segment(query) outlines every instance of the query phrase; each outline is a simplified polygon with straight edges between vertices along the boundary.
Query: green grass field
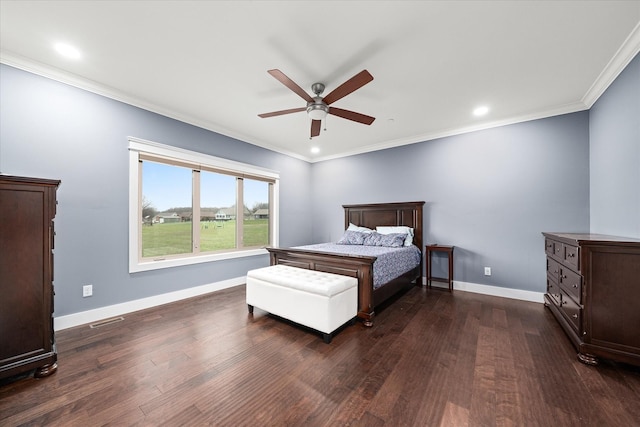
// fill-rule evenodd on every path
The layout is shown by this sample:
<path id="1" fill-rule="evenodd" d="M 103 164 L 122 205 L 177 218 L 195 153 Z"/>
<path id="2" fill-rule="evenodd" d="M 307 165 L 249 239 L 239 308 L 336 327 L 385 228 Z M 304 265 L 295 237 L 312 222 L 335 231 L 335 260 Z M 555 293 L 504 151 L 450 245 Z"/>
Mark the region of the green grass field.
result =
<path id="1" fill-rule="evenodd" d="M 176 223 L 160 223 L 142 227 L 142 245 L 143 257 L 154 257 L 188 253 L 192 251 L 192 235 L 191 222 L 180 222 Z M 236 220 L 204 222 L 199 224 L 201 245 L 200 252 L 205 252 L 236 249 L 236 238 L 235 234 Z M 244 220 L 243 225 L 244 241 L 242 247 L 260 247 L 268 244 L 268 219 L 257 219 L 255 220 Z"/>

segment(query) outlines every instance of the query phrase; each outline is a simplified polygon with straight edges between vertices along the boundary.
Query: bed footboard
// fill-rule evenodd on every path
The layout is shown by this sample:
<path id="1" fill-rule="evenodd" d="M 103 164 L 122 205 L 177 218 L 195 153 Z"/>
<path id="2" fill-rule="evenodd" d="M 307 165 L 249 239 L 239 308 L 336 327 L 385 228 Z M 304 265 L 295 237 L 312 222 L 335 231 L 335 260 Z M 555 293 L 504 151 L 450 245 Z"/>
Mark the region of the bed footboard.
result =
<path id="1" fill-rule="evenodd" d="M 358 280 L 358 317 L 362 319 L 366 326 L 371 326 L 374 313 L 373 264 L 377 257 L 369 256 L 347 256 L 340 254 L 335 254 L 288 248 L 268 248 L 271 265 L 281 264 L 301 268 L 354 277 Z"/>

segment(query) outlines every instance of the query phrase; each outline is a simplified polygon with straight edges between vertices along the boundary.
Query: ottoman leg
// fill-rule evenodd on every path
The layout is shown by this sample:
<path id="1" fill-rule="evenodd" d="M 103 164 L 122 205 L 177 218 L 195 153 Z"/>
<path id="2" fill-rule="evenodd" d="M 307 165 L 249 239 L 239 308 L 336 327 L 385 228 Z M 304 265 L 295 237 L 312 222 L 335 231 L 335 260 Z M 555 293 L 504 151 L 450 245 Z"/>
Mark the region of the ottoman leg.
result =
<path id="1" fill-rule="evenodd" d="M 249 314 L 253 314 L 254 309 L 253 305 L 247 304 L 248 308 L 248 310 Z"/>

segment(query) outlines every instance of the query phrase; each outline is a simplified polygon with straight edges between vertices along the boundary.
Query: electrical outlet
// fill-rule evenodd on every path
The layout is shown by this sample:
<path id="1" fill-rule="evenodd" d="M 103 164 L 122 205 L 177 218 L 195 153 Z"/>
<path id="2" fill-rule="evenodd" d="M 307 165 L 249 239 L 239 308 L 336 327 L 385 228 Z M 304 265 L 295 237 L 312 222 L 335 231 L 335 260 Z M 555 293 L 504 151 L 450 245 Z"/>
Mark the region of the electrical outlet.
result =
<path id="1" fill-rule="evenodd" d="M 487 276 L 491 276 L 491 267 L 484 267 L 484 275 Z"/>
<path id="2" fill-rule="evenodd" d="M 83 291 L 83 297 L 88 297 L 92 296 L 93 292 L 92 285 L 84 285 L 82 289 Z"/>

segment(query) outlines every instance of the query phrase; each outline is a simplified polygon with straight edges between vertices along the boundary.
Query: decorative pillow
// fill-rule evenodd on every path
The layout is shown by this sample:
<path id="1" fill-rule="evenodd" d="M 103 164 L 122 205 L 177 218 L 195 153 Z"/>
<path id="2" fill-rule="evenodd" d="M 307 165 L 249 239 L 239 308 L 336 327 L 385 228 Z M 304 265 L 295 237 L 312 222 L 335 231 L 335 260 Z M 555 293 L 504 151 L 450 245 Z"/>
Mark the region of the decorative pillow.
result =
<path id="1" fill-rule="evenodd" d="M 398 247 L 403 247 L 405 239 L 407 235 L 403 233 L 381 234 L 376 232 L 372 232 L 365 235 L 363 245 L 370 246 Z"/>
<path id="2" fill-rule="evenodd" d="M 336 242 L 337 244 L 348 245 L 362 245 L 368 233 L 358 232 L 359 231 L 345 230 L 344 234 L 340 240 Z"/>
<path id="3" fill-rule="evenodd" d="M 371 233 L 375 231 L 366 227 L 362 227 L 354 225 L 355 224 L 350 223 L 347 229 L 347 230 L 352 231 L 356 231 L 364 233 Z"/>
<path id="4" fill-rule="evenodd" d="M 402 233 L 407 235 L 404 242 L 404 246 L 411 246 L 413 242 L 414 233 L 414 229 L 410 227 L 404 226 L 376 226 L 376 231 L 381 234 Z"/>

